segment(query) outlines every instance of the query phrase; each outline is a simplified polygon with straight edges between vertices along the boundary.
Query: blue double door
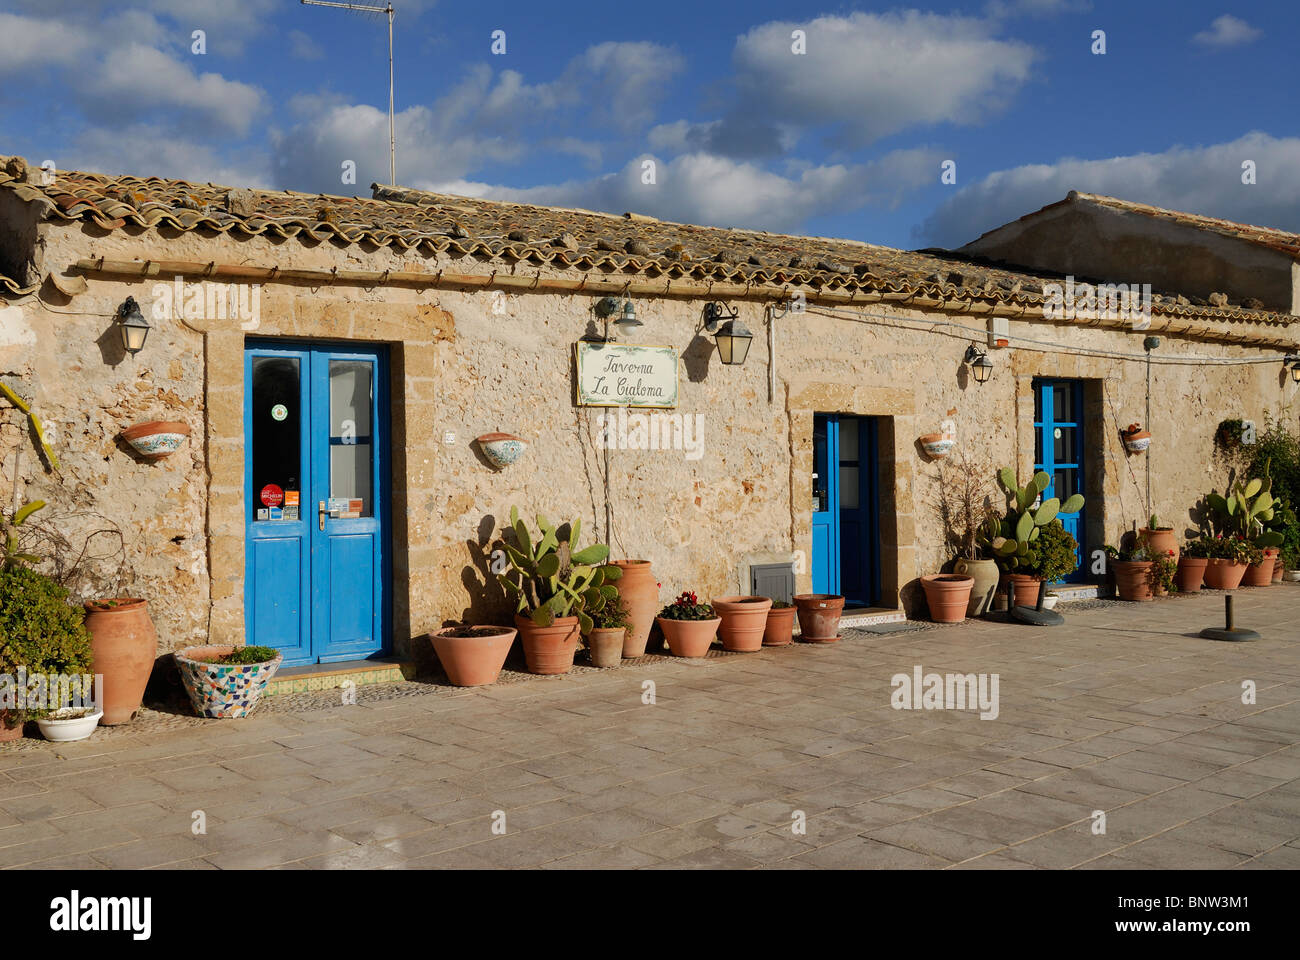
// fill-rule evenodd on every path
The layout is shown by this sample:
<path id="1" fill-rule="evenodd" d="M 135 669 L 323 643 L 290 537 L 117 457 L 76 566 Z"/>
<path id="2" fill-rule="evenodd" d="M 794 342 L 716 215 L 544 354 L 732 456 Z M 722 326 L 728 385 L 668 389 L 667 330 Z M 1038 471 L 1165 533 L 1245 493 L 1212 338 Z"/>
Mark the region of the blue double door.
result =
<path id="1" fill-rule="evenodd" d="M 1071 380 L 1037 379 L 1033 383 L 1035 400 L 1035 472 L 1045 471 L 1051 479 L 1049 485 L 1042 495 L 1044 499 L 1058 498 L 1063 502 L 1076 493 L 1084 493 L 1086 444 L 1083 410 L 1083 382 Z M 1066 582 L 1077 582 L 1086 576 L 1086 506 L 1075 514 L 1057 514 L 1064 527 L 1078 542 L 1077 556 L 1079 563 L 1075 573 L 1066 578 Z"/>
<path id="2" fill-rule="evenodd" d="M 813 443 L 812 576 L 813 592 L 843 595 L 847 606 L 878 606 L 881 594 L 878 477 L 878 427 L 875 418 L 833 414 L 815 414 Z"/>
<path id="3" fill-rule="evenodd" d="M 245 604 L 247 643 L 280 648 L 287 666 L 370 658 L 385 652 L 387 639 L 389 566 L 387 353 L 381 348 L 365 349 L 250 341 L 245 350 L 245 501 L 247 505 Z"/>

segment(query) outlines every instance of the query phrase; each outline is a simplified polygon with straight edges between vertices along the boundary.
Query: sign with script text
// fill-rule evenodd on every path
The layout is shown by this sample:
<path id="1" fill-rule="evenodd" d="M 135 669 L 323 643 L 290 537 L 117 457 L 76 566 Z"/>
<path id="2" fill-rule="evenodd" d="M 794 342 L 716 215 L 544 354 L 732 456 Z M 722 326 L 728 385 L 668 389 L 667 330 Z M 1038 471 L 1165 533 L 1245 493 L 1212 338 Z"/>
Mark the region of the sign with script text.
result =
<path id="1" fill-rule="evenodd" d="M 577 404 L 581 406 L 610 406 L 672 408 L 677 406 L 678 388 L 678 354 L 672 347 L 640 346 L 609 343 L 578 342 L 577 347 Z"/>

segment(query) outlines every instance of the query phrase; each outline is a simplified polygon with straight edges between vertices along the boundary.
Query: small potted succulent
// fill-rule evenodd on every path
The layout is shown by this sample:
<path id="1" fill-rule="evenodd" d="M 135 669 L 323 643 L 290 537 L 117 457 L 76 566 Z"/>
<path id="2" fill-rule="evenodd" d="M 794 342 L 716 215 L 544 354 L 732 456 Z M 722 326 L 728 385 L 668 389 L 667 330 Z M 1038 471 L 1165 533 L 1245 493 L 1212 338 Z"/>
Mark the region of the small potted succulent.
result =
<path id="1" fill-rule="evenodd" d="M 691 591 L 683 591 L 672 604 L 665 606 L 660 612 L 656 620 L 663 633 L 670 652 L 677 657 L 698 658 L 705 656 L 710 648 L 722 621 L 709 603 L 700 603 L 696 594 Z"/>
<path id="2" fill-rule="evenodd" d="M 198 715 L 211 718 L 244 718 L 253 711 L 267 685 L 276 672 L 283 658 L 278 649 L 262 646 L 241 646 L 213 644 L 188 647 L 174 652 L 173 656 L 180 670 L 182 683 Z"/>
<path id="3" fill-rule="evenodd" d="M 626 636 L 630 623 L 627 607 L 620 596 L 616 594 L 612 600 L 601 602 L 587 611 L 592 621 L 592 626 L 585 636 L 587 655 L 593 667 L 604 668 L 616 667 L 621 664 Z"/>
<path id="4" fill-rule="evenodd" d="M 512 647 L 517 631 L 514 627 L 482 625 L 462 625 L 441 628 L 429 635 L 439 661 L 452 684 L 463 687 L 485 685 L 495 683 Z"/>
<path id="5" fill-rule="evenodd" d="M 793 626 L 796 609 L 792 603 L 781 600 L 774 600 L 767 615 L 763 638 L 763 646 L 783 646 L 792 644 Z"/>
<path id="6" fill-rule="evenodd" d="M 1122 432 L 1123 441 L 1127 451 L 1131 453 L 1138 453 L 1146 451 L 1149 447 L 1152 439 L 1151 434 L 1145 430 L 1137 423 L 1131 423 Z"/>

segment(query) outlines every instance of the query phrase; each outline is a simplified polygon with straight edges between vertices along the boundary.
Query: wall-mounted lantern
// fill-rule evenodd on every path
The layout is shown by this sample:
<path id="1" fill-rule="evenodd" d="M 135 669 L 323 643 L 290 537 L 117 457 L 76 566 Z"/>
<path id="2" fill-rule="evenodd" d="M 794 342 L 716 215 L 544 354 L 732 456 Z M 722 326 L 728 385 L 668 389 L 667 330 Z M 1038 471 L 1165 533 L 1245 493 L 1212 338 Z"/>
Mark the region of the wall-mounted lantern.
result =
<path id="1" fill-rule="evenodd" d="M 1284 366 L 1289 368 L 1292 381 L 1296 383 L 1300 383 L 1300 356 L 1289 356 L 1284 359 Z"/>
<path id="2" fill-rule="evenodd" d="M 714 335 L 722 363 L 728 365 L 743 365 L 753 338 L 751 331 L 738 319 L 738 310 L 720 302 L 708 302 L 704 310 L 704 324 L 707 331 Z"/>
<path id="3" fill-rule="evenodd" d="M 644 325 L 636 316 L 635 306 L 630 298 L 621 300 L 617 297 L 607 296 L 596 302 L 593 309 L 596 316 L 605 323 L 605 331 L 604 342 L 615 342 L 615 338 L 610 336 L 608 327 L 611 319 L 615 326 L 630 330 Z M 599 337 L 589 337 L 584 339 L 599 340 Z"/>
<path id="4" fill-rule="evenodd" d="M 144 317 L 134 297 L 128 297 L 119 308 L 116 317 L 124 350 L 133 356 L 137 355 L 145 344 L 151 326 Z"/>
<path id="5" fill-rule="evenodd" d="M 988 358 L 987 354 L 974 345 L 970 343 L 963 358 L 963 363 L 969 365 L 974 378 L 978 384 L 985 384 L 990 378 L 994 368 L 992 361 Z"/>

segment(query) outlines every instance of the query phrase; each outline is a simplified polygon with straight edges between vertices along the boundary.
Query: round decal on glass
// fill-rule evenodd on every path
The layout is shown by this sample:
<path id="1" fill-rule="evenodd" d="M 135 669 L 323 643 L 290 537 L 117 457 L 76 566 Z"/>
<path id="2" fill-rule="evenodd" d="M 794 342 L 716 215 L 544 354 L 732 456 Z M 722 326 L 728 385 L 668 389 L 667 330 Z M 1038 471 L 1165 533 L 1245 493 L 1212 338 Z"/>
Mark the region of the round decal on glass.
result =
<path id="1" fill-rule="evenodd" d="M 275 404 L 271 410 L 271 415 L 273 419 L 279 422 L 285 421 L 288 415 L 287 407 L 282 404 Z"/>
<path id="2" fill-rule="evenodd" d="M 283 503 L 284 495 L 282 488 L 274 484 L 268 484 L 262 488 L 260 495 L 261 501 L 266 507 L 278 507 Z"/>

